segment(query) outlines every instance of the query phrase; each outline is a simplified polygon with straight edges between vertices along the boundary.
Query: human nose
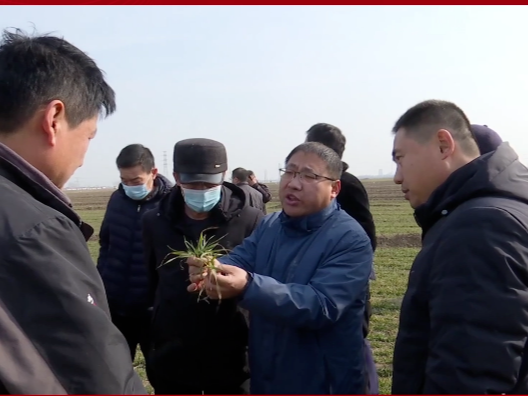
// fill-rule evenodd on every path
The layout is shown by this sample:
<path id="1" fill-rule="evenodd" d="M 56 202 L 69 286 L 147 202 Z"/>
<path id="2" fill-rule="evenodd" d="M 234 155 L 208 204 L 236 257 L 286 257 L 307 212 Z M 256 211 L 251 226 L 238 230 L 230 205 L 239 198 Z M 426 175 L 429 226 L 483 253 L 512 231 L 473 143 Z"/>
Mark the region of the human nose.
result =
<path id="1" fill-rule="evenodd" d="M 393 180 L 395 184 L 400 185 L 401 185 L 403 181 L 402 174 L 400 167 L 401 166 L 397 166 L 394 176 Z"/>
<path id="2" fill-rule="evenodd" d="M 299 190 L 302 188 L 301 175 L 298 173 L 297 172 L 289 182 L 287 186 L 294 189 Z"/>

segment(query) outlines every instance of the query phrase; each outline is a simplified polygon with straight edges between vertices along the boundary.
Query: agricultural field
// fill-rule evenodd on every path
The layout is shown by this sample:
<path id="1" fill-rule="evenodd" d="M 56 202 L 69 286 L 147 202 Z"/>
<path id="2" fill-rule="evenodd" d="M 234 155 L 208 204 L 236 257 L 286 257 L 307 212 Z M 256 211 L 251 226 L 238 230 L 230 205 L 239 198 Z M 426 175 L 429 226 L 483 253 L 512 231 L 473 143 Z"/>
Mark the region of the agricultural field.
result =
<path id="1" fill-rule="evenodd" d="M 380 394 L 390 394 L 392 356 L 398 321 L 399 310 L 402 297 L 406 287 L 409 268 L 420 246 L 420 232 L 415 222 L 409 205 L 403 198 L 399 187 L 393 184 L 391 180 L 374 179 L 363 181 L 368 192 L 377 229 L 378 245 L 375 257 L 375 267 L 377 279 L 371 285 L 373 314 L 369 339 L 373 348 L 380 378 Z M 68 191 L 75 208 L 84 220 L 95 228 L 96 232 L 89 242 L 89 246 L 93 259 L 97 260 L 98 248 L 97 235 L 111 190 L 92 190 L 88 191 Z M 269 212 L 280 209 L 277 199 L 277 185 L 271 184 L 270 189 L 275 199 L 267 205 Z M 143 357 L 138 353 L 135 363 L 136 369 L 145 381 L 146 385 Z"/>

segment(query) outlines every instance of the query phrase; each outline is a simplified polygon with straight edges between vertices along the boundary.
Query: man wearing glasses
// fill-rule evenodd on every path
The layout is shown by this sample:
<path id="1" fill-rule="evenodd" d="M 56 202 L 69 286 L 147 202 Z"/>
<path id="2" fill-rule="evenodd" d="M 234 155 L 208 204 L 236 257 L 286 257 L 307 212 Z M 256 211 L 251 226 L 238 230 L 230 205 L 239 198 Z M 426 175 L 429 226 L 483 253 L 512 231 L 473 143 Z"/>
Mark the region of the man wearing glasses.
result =
<path id="1" fill-rule="evenodd" d="M 192 284 L 187 291 L 204 290 L 210 298 L 238 298 L 240 306 L 250 312 L 250 333 L 249 348 L 252 394 L 365 394 L 362 321 L 373 253 L 369 238 L 358 222 L 341 210 L 335 200 L 341 188 L 342 163 L 335 151 L 319 143 L 311 142 L 299 145 L 288 155 L 280 183 L 279 195 L 283 210 L 265 217 L 256 230 L 229 254 L 220 258 L 217 263 L 218 269 L 214 278 L 205 274 L 199 260 L 188 259 Z"/>

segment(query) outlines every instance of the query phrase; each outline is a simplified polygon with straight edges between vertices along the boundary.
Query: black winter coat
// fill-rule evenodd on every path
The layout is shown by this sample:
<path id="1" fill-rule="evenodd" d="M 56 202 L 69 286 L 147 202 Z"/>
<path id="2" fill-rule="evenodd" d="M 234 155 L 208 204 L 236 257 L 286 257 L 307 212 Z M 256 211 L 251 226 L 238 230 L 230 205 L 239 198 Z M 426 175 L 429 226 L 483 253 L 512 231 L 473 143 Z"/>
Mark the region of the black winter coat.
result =
<path id="1" fill-rule="evenodd" d="M 371 213 L 369 200 L 367 192 L 361 181 L 352 174 L 347 172 L 348 167 L 347 163 L 343 163 L 343 173 L 341 177 L 341 190 L 337 197 L 337 201 L 345 212 L 360 224 L 370 239 L 373 250 L 374 252 L 377 245 L 375 223 Z M 369 335 L 369 325 L 372 312 L 370 300 L 370 288 L 368 284 L 365 313 L 364 314 L 363 329 L 364 339 Z"/>
<path id="2" fill-rule="evenodd" d="M 112 313 L 127 316 L 141 316 L 145 314 L 150 305 L 148 290 L 148 275 L 143 253 L 142 226 L 141 219 L 146 212 L 156 208 L 163 196 L 170 191 L 172 185 L 170 181 L 161 175 L 158 175 L 155 180 L 154 190 L 148 198 L 140 201 L 134 200 L 128 197 L 121 186 L 111 195 L 101 227 L 99 237 L 100 249 L 98 261 L 98 269 L 104 282 L 110 308 Z"/>
<path id="3" fill-rule="evenodd" d="M 528 308 L 527 291 L 528 273 L 527 269 L 528 251 L 527 211 L 528 195 L 527 169 L 507 143 L 503 143 L 496 151 L 482 156 L 456 171 L 432 195 L 427 203 L 416 209 L 415 216 L 423 231 L 423 246 L 411 268 L 408 287 L 403 300 L 394 355 L 393 394 L 528 394 L 527 364 Z"/>
<path id="4" fill-rule="evenodd" d="M 362 227 L 370 239 L 374 252 L 377 245 L 375 224 L 370 209 L 369 197 L 365 188 L 361 181 L 355 176 L 347 172 L 348 167 L 347 163 L 343 163 L 343 173 L 341 177 L 341 190 L 337 197 L 337 200 L 343 210 L 356 220 Z"/>
<path id="5" fill-rule="evenodd" d="M 239 385 L 249 377 L 247 370 L 246 353 L 248 338 L 248 328 L 244 315 L 238 308 L 236 300 L 208 301 L 197 302 L 197 294 L 188 292 L 189 273 L 182 259 L 163 265 L 171 249 L 186 250 L 184 239 L 196 242 L 201 231 L 210 227 L 218 227 L 205 232 L 208 237 L 221 238 L 220 243 L 224 249 L 232 249 L 250 235 L 263 216 L 262 212 L 245 204 L 245 193 L 235 185 L 225 182 L 222 188 L 222 199 L 211 212 L 210 219 L 203 221 L 193 221 L 184 214 L 185 205 L 180 188 L 176 187 L 163 198 L 158 209 L 148 212 L 143 219 L 145 253 L 151 281 L 151 295 L 154 301 L 152 332 L 154 347 L 151 360 L 155 385 L 167 390 L 172 388 L 191 387 L 200 389 L 213 388 L 227 388 Z"/>
<path id="6" fill-rule="evenodd" d="M 3 148 L 0 159 L 0 394 L 147 394 L 140 380 L 134 371 L 127 341 L 111 321 L 104 287 L 85 242 L 93 233 L 93 228 L 82 222 L 54 186 L 41 184 L 37 179 L 44 180 L 44 176 L 20 158 Z"/>

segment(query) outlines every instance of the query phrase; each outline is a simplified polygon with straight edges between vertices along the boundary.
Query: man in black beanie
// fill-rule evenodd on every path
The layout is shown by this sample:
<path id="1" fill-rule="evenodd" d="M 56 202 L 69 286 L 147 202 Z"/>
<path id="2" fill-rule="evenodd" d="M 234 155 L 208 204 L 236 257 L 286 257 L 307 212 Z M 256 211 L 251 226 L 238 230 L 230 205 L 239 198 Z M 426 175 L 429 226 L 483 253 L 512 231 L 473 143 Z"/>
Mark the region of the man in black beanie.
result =
<path id="1" fill-rule="evenodd" d="M 184 260 L 167 261 L 172 250 L 187 251 L 186 241 L 196 244 L 202 231 L 207 238 L 220 239 L 219 246 L 229 251 L 249 236 L 263 216 L 261 211 L 245 204 L 245 193 L 236 185 L 224 181 L 227 168 L 227 156 L 225 146 L 217 141 L 206 139 L 187 139 L 177 143 L 174 148 L 174 175 L 177 185 L 162 200 L 157 209 L 147 213 L 143 219 L 144 250 L 150 277 L 150 293 L 154 308 L 152 327 L 153 349 L 148 363 L 153 371 L 155 394 L 244 394 L 242 384 L 249 378 L 246 355 L 248 339 L 248 327 L 243 312 L 239 310 L 235 299 L 226 299 L 219 303 L 215 301 L 197 301 L 197 294 L 188 294 L 187 289 L 190 283 Z"/>

